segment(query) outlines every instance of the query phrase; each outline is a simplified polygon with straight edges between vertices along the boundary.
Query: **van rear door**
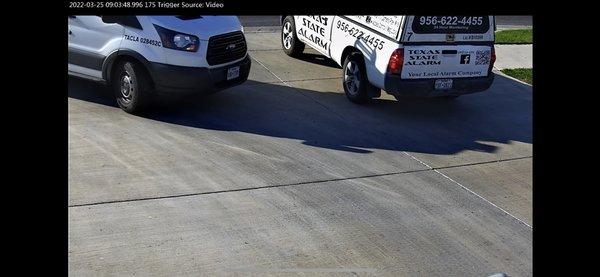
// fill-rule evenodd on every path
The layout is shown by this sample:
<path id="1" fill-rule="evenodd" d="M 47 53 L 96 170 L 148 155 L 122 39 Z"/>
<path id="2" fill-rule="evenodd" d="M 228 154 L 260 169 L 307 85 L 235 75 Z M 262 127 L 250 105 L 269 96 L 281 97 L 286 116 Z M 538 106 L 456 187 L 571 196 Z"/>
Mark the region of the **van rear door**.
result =
<path id="1" fill-rule="evenodd" d="M 407 17 L 400 40 L 404 47 L 404 61 L 401 78 L 406 79 L 486 77 L 489 73 L 491 56 L 492 56 L 495 24 L 493 16 L 427 16 L 418 15 Z"/>

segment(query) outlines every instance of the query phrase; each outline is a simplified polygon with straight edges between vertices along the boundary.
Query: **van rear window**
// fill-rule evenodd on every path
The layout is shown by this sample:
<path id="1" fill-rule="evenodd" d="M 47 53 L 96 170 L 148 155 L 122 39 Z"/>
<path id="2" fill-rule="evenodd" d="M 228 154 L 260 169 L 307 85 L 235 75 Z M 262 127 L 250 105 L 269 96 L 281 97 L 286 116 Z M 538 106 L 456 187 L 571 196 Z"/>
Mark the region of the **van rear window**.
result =
<path id="1" fill-rule="evenodd" d="M 412 29 L 414 33 L 429 34 L 443 33 L 454 34 L 458 33 L 462 34 L 485 33 L 489 30 L 490 27 L 489 16 L 429 16 L 415 15 L 412 25 Z"/>

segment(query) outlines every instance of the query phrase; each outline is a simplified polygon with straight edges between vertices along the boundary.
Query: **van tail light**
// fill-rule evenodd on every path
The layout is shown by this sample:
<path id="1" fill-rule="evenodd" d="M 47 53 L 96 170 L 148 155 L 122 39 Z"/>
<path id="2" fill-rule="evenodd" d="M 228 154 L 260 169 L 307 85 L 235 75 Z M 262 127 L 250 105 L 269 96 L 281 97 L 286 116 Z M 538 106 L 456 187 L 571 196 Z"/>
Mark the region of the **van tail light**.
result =
<path id="1" fill-rule="evenodd" d="M 388 67 L 388 72 L 399 75 L 401 74 L 402 69 L 404 61 L 404 49 L 396 49 L 391 55 L 389 60 Z"/>

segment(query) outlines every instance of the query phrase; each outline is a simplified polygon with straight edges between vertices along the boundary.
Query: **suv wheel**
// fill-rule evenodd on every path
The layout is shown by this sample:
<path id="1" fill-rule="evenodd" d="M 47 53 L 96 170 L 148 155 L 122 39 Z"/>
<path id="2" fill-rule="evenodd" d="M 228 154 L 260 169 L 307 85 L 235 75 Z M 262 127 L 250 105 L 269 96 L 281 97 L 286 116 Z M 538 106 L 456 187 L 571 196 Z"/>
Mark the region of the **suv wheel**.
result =
<path id="1" fill-rule="evenodd" d="M 343 86 L 346 96 L 351 102 L 359 104 L 364 104 L 373 96 L 377 95 L 378 88 L 370 84 L 367 77 L 363 56 L 359 53 L 355 52 L 348 55 L 345 60 L 343 66 Z"/>
<path id="2" fill-rule="evenodd" d="M 282 24 L 282 46 L 285 53 L 289 56 L 296 57 L 301 54 L 304 50 L 305 44 L 299 40 L 296 34 L 294 18 L 291 16 L 286 16 Z"/>

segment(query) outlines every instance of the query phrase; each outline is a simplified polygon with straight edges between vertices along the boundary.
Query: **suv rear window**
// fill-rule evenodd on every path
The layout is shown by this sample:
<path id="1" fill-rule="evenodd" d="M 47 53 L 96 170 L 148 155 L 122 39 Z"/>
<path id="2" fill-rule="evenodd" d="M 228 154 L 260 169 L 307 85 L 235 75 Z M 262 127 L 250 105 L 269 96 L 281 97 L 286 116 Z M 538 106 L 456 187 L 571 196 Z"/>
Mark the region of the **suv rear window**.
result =
<path id="1" fill-rule="evenodd" d="M 432 34 L 441 33 L 454 34 L 458 33 L 463 34 L 482 34 L 487 32 L 490 27 L 489 16 L 431 16 L 415 15 L 412 25 L 413 32 L 423 34 Z"/>

